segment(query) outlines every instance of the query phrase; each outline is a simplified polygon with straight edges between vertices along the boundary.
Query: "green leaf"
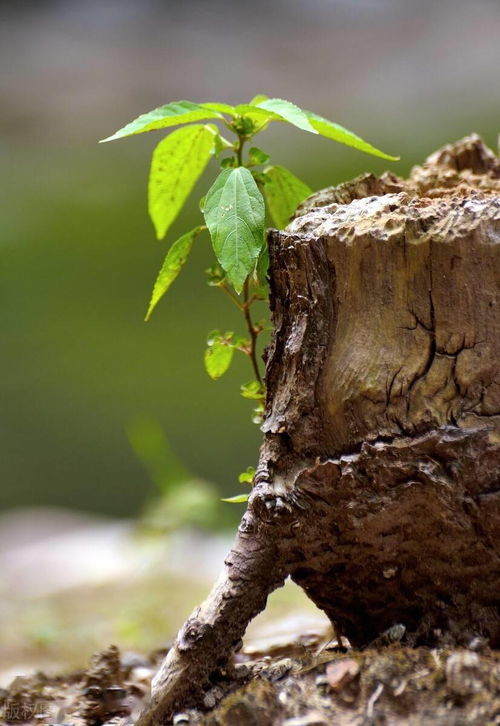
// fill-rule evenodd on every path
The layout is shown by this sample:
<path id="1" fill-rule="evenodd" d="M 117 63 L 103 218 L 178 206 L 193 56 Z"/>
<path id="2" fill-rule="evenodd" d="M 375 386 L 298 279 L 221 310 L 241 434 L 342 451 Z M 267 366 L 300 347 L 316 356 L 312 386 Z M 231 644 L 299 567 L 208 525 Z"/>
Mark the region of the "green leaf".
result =
<path id="1" fill-rule="evenodd" d="M 225 274 L 220 265 L 216 264 L 211 267 L 205 270 L 207 277 L 207 284 L 212 287 L 219 287 L 224 282 L 225 278 Z"/>
<path id="2" fill-rule="evenodd" d="M 206 227 L 202 225 L 183 235 L 174 242 L 170 248 L 154 284 L 151 300 L 148 309 L 145 320 L 149 319 L 154 309 L 176 278 L 185 263 L 190 252 L 195 239 Z"/>
<path id="3" fill-rule="evenodd" d="M 252 484 L 255 476 L 256 471 L 254 467 L 248 467 L 245 472 L 240 473 L 239 478 L 238 476 L 239 483 L 246 484 Z"/>
<path id="4" fill-rule="evenodd" d="M 231 130 L 239 136 L 246 139 L 250 138 L 257 133 L 262 126 L 262 123 L 268 123 L 265 115 L 261 113 L 259 119 L 259 115 L 238 115 L 231 123 Z M 257 111 L 256 107 L 254 107 Z"/>
<path id="5" fill-rule="evenodd" d="M 308 117 L 304 111 L 291 102 L 283 99 L 275 98 L 267 99 L 259 103 L 258 107 L 274 113 L 278 115 L 287 122 L 303 130 L 313 133 L 318 133 L 309 122 Z"/>
<path id="6" fill-rule="evenodd" d="M 264 120 L 284 121 L 284 118 L 279 115 L 279 114 L 261 107 L 259 105 L 241 104 L 236 107 L 236 110 L 241 118 L 248 118 Z"/>
<path id="7" fill-rule="evenodd" d="M 267 288 L 267 276 L 269 265 L 269 249 L 267 244 L 264 244 L 258 259 L 256 266 L 255 274 L 257 281 L 261 287 Z"/>
<path id="8" fill-rule="evenodd" d="M 364 152 L 389 160 L 397 161 L 399 157 L 390 155 L 378 149 L 347 129 L 312 112 L 300 108 L 287 100 L 274 98 L 260 101 L 256 104 L 256 108 L 261 108 L 302 129 L 320 135 Z M 244 107 L 237 107 L 236 110 L 240 113 L 244 113 Z M 246 114 L 251 115 L 251 104 L 247 108 Z M 281 120 L 270 116 L 268 120 Z"/>
<path id="9" fill-rule="evenodd" d="M 233 149 L 233 144 L 220 134 L 221 133 L 216 132 L 214 139 L 214 153 L 216 157 L 219 157 L 221 153 L 225 150 L 230 148 Z"/>
<path id="10" fill-rule="evenodd" d="M 234 341 L 234 345 L 235 349 L 246 354 L 247 355 L 251 348 L 251 342 L 249 338 L 244 336 L 238 336 Z"/>
<path id="11" fill-rule="evenodd" d="M 265 393 L 263 385 L 256 380 L 251 381 L 241 385 L 240 389 L 241 395 L 245 398 L 256 400 L 262 399 Z"/>
<path id="12" fill-rule="evenodd" d="M 251 147 L 249 150 L 249 164 L 254 165 L 259 165 L 264 164 L 270 159 L 270 155 L 265 152 L 257 147 Z"/>
<path id="13" fill-rule="evenodd" d="M 267 96 L 262 94 L 258 94 L 253 97 L 249 103 L 251 105 L 257 105 L 262 102 L 268 100 Z"/>
<path id="14" fill-rule="evenodd" d="M 249 498 L 249 494 L 248 493 L 246 494 L 242 494 L 227 498 L 222 498 L 221 500 L 222 502 L 233 503 L 243 503 L 247 502 Z"/>
<path id="15" fill-rule="evenodd" d="M 210 233 L 215 255 L 237 293 L 241 292 L 244 283 L 249 274 L 253 272 L 258 257 L 264 242 L 265 210 L 263 198 L 250 172 L 244 166 L 222 171 L 206 195 L 204 216 Z"/>
<path id="16" fill-rule="evenodd" d="M 234 346 L 232 342 L 233 332 L 228 332 L 222 335 L 217 331 L 213 331 L 209 336 L 207 341 L 208 347 L 205 353 L 204 361 L 206 370 L 209 376 L 214 380 L 220 378 L 229 368 L 233 358 L 234 350 Z"/>
<path id="17" fill-rule="evenodd" d="M 234 123 L 239 126 L 244 122 L 252 126 L 252 136 L 264 129 L 272 121 L 282 122 L 286 120 L 278 114 L 255 105 L 245 104 L 241 104 L 235 108 L 241 118 L 237 118 Z"/>
<path id="18" fill-rule="evenodd" d="M 236 112 L 244 118 L 250 119 L 255 125 L 254 134 L 262 130 L 271 121 L 287 122 L 301 129 L 315 134 L 318 133 L 313 127 L 309 121 L 305 112 L 294 104 L 286 100 L 276 98 L 270 99 L 264 96 L 258 96 L 249 104 L 241 104 L 235 108 Z"/>
<path id="19" fill-rule="evenodd" d="M 262 171 L 254 170 L 252 170 L 252 175 L 254 178 L 258 186 L 261 187 L 265 184 L 266 180 L 266 178 L 263 173 Z"/>
<path id="20" fill-rule="evenodd" d="M 227 114 L 232 116 L 236 116 L 236 111 L 234 107 L 224 103 L 210 102 L 199 104 L 203 108 L 223 114 Z"/>
<path id="21" fill-rule="evenodd" d="M 158 239 L 163 238 L 180 211 L 196 182 L 204 170 L 210 158 L 214 143 L 214 132 L 206 125 L 193 125 L 188 127 L 179 129 L 166 136 L 157 146 L 153 154 L 149 179 L 148 200 L 149 213 L 154 225 Z"/>
<path id="22" fill-rule="evenodd" d="M 233 335 L 233 331 L 228 331 L 224 334 L 222 334 L 219 329 L 215 329 L 210 332 L 207 337 L 207 345 L 211 346 L 215 343 L 223 339 L 225 339 L 230 342 L 231 342 Z"/>
<path id="23" fill-rule="evenodd" d="M 347 129 L 312 112 L 304 111 L 311 125 L 320 135 L 372 155 L 385 159 L 393 161 L 397 161 L 400 157 L 390 155 L 378 149 Z"/>
<path id="24" fill-rule="evenodd" d="M 223 118 L 222 114 L 216 110 L 212 110 L 201 105 L 186 101 L 178 101 L 164 105 L 140 116 L 110 136 L 100 141 L 102 143 L 121 138 L 158 129 L 209 119 L 219 119 Z"/>
<path id="25" fill-rule="evenodd" d="M 264 170 L 264 174 L 266 178 L 266 182 L 263 190 L 268 209 L 275 225 L 279 229 L 286 227 L 299 204 L 308 196 L 312 193 L 311 189 L 297 177 L 285 168 L 279 165 L 271 166 Z"/>

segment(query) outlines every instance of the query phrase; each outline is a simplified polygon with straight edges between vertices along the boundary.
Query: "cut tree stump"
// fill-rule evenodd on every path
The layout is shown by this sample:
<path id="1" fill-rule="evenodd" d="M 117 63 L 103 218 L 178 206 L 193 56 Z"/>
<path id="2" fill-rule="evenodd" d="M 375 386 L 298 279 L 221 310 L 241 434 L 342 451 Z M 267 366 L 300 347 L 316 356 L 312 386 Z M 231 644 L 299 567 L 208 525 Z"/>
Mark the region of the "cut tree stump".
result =
<path id="1" fill-rule="evenodd" d="M 435 153 L 405 181 L 388 173 L 379 178 L 369 175 L 310 196 L 285 231 L 269 231 L 271 302 L 274 332 L 266 357 L 267 402 L 263 442 L 254 487 L 224 571 L 205 603 L 188 618 L 153 683 L 152 702 L 139 719 L 140 725 L 165 723 L 176 710 L 199 702 L 208 679 L 227 665 L 250 620 L 264 608 L 268 594 L 290 576 L 327 615 L 354 647 L 362 647 L 396 625 L 408 645 L 464 644 L 477 637 L 493 646 L 500 645 L 500 161 L 474 134 Z"/>

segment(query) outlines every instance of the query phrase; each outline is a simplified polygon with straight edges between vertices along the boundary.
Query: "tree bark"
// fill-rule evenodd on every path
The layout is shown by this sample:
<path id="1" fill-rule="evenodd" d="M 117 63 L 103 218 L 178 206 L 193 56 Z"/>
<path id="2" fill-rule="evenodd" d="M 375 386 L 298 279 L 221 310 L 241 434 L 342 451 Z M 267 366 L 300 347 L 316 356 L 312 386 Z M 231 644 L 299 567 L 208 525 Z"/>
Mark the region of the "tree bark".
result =
<path id="1" fill-rule="evenodd" d="M 405 181 L 388 173 L 379 178 L 369 175 L 314 195 L 303 203 L 287 230 L 269 232 L 271 301 L 274 331 L 266 362 L 267 404 L 263 442 L 254 487 L 224 573 L 204 605 L 188 619 L 153 686 L 153 705 L 141 716 L 140 725 L 163 723 L 176 709 L 196 701 L 212 672 L 224 665 L 250 619 L 264 607 L 268 593 L 290 575 L 355 646 L 364 646 L 393 625 L 404 626 L 407 644 L 466 644 L 477 635 L 494 645 L 500 642 L 499 592 L 500 576 L 500 162 L 475 135 L 435 153 Z"/>

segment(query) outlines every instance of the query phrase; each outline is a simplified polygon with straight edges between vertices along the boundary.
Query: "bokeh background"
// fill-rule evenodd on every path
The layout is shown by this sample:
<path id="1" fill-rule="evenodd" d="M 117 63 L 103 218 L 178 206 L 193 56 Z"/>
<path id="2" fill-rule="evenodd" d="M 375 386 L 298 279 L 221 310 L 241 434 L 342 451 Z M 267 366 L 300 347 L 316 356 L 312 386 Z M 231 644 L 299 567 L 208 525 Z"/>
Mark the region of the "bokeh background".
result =
<path id="1" fill-rule="evenodd" d="M 213 328 L 238 329 L 239 321 L 219 291 L 204 286 L 203 271 L 212 259 L 207 244 L 197 245 L 187 268 L 148 324 L 142 322 L 151 287 L 169 241 L 196 223 L 197 202 L 216 167 L 210 168 L 165 242 L 156 242 L 146 209 L 146 187 L 150 157 L 161 131 L 101 146 L 97 142 L 142 112 L 172 100 L 244 102 L 257 93 L 286 98 L 347 126 L 380 147 L 403 158 L 393 165 L 277 124 L 258 143 L 315 189 L 336 183 L 365 171 L 394 170 L 401 175 L 439 146 L 475 130 L 495 149 L 498 130 L 500 3 L 496 0 L 210 0 L 15 0 L 0 3 L 0 76 L 2 170 L 0 264 L 0 477 L 1 543 L 4 552 L 38 523 L 33 507 L 55 507 L 120 518 L 136 517 L 158 489 L 176 492 L 167 513 L 170 526 L 194 517 L 213 528 L 233 526 L 242 509 L 219 503 L 218 496 L 237 492 L 237 473 L 255 462 L 261 434 L 250 422 L 250 405 L 238 395 L 239 384 L 250 377 L 243 359 L 218 383 L 207 379 L 202 362 L 206 333 Z M 43 644 L 60 621 L 48 610 L 32 626 Z M 45 536 L 56 528 L 74 531 L 75 523 L 52 514 L 39 529 Z M 130 613 L 122 631 L 136 626 Z M 187 480 L 199 481 L 193 488 L 178 486 Z"/>
<path id="2" fill-rule="evenodd" d="M 151 153 L 162 132 L 99 146 L 97 141 L 140 113 L 174 99 L 244 101 L 258 92 L 293 100 L 355 130 L 377 145 L 403 157 L 391 167 L 401 173 L 438 146 L 475 129 L 494 145 L 498 129 L 500 4 L 495 0 L 259 0 L 244 3 L 221 0 L 107 0 L 1 3 L 1 149 L 3 158 L 1 300 L 1 508 L 38 504 L 56 504 L 122 516 L 136 514 L 150 487 L 149 477 L 129 445 L 125 429 L 138 419 L 154 419 L 163 429 L 173 451 L 191 472 L 216 483 L 225 494 L 234 490 L 236 473 L 255 461 L 260 433 L 249 422 L 249 405 L 237 395 L 239 382 L 248 378 L 245 359 L 217 384 L 208 380 L 201 364 L 206 334 L 212 328 L 240 325 L 220 293 L 204 286 L 203 271 L 210 261 L 209 245 L 198 245 L 190 264 L 148 325 L 142 321 L 151 286 L 169 240 L 195 222 L 196 203 L 215 168 L 210 168 L 166 243 L 156 242 L 146 211 L 146 184 Z M 382 172 L 388 163 L 281 126 L 270 129 L 259 143 L 316 189 L 368 170 Z"/>

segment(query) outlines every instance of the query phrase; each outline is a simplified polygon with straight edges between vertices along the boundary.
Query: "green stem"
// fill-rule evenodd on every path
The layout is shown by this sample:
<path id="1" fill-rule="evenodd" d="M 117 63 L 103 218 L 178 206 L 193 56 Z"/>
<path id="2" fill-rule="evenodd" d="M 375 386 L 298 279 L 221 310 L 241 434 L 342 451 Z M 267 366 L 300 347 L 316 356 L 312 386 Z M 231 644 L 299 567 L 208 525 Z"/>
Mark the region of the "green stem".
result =
<path id="1" fill-rule="evenodd" d="M 227 286 L 224 282 L 223 284 L 219 285 L 229 297 L 232 301 L 238 308 L 239 310 L 243 312 L 244 308 L 244 307 L 240 302 L 238 299 Z"/>
<path id="2" fill-rule="evenodd" d="M 236 148 L 237 166 L 243 166 L 243 148 L 245 141 L 244 137 L 238 135 L 238 144 Z"/>

